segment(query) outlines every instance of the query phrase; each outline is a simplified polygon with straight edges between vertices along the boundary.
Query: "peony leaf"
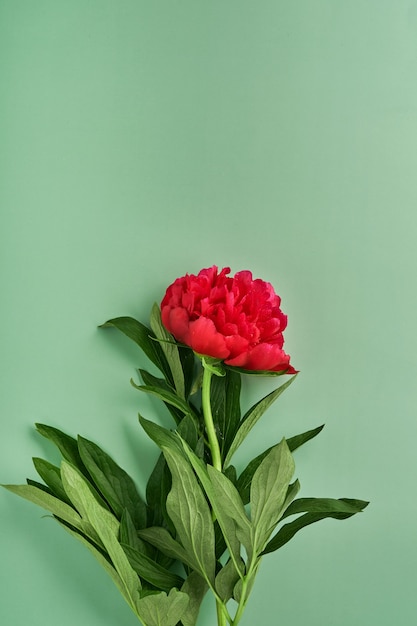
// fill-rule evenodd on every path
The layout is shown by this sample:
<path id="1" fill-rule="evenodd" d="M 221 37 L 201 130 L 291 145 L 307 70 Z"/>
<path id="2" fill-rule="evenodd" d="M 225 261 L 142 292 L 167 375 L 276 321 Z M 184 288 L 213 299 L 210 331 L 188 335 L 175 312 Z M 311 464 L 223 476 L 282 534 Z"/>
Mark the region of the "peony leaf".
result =
<path id="1" fill-rule="evenodd" d="M 346 519 L 357 513 L 362 511 L 369 503 L 365 501 L 348 499 L 342 499 L 340 500 L 351 505 L 356 510 L 348 513 L 342 513 L 338 511 L 316 512 L 306 513 L 295 520 L 282 526 L 275 536 L 269 541 L 262 553 L 263 555 L 274 551 L 280 548 L 293 538 L 296 533 L 303 528 L 314 523 L 326 518 L 340 519 L 341 520 Z"/>
<path id="2" fill-rule="evenodd" d="M 225 459 L 224 466 L 228 465 L 233 455 L 244 440 L 250 431 L 265 412 L 272 404 L 289 386 L 295 380 L 296 376 L 293 376 L 291 379 L 263 398 L 250 408 L 243 417 L 241 421 L 238 429 Z"/>
<path id="3" fill-rule="evenodd" d="M 296 449 L 316 436 L 321 432 L 324 427 L 324 424 L 315 428 L 295 436 L 286 439 L 289 448 L 291 452 L 295 451 Z"/>
<path id="4" fill-rule="evenodd" d="M 98 328 L 106 328 L 113 327 L 119 330 L 124 334 L 135 342 L 143 351 L 149 359 L 164 375 L 169 382 L 173 385 L 173 381 L 170 369 L 163 351 L 160 345 L 155 340 L 155 336 L 151 329 L 141 323 L 133 318 L 129 317 L 119 317 L 108 320 Z"/>
<path id="5" fill-rule="evenodd" d="M 37 457 L 33 457 L 33 461 L 35 468 L 39 475 L 50 488 L 55 496 L 64 502 L 70 504 L 70 501 L 63 487 L 59 467 L 58 467 L 43 459 Z"/>
<path id="6" fill-rule="evenodd" d="M 144 542 L 138 537 L 137 531 L 128 510 L 125 508 L 121 517 L 119 531 L 119 540 L 121 544 L 125 544 L 130 546 L 143 553 L 146 553 L 146 546 Z"/>
<path id="7" fill-rule="evenodd" d="M 128 544 L 120 543 L 131 565 L 140 577 L 161 590 L 168 591 L 173 587 L 179 588 L 184 583 L 184 579 L 166 569 L 147 556 L 142 552 Z"/>
<path id="8" fill-rule="evenodd" d="M 228 478 L 210 465 L 206 466 L 185 444 L 184 449 L 209 499 L 231 556 L 237 568 L 240 561 L 240 542 L 244 545 L 248 553 L 252 552 L 251 525 L 246 515 L 243 504 L 237 490 Z"/>
<path id="9" fill-rule="evenodd" d="M 76 528 L 82 531 L 82 519 L 78 512 L 71 506 L 60 500 L 54 496 L 33 485 L 2 485 L 3 487 L 21 497 L 41 507 L 50 512 L 55 516 L 67 522 Z"/>
<path id="10" fill-rule="evenodd" d="M 175 540 L 165 528 L 161 527 L 151 527 L 139 531 L 138 533 L 140 537 L 154 546 L 171 558 L 179 560 L 193 569 L 193 559 L 189 557 L 186 551 L 180 543 Z"/>
<path id="11" fill-rule="evenodd" d="M 61 468 L 61 473 L 64 486 L 71 499 L 76 501 L 82 510 L 81 514 L 84 519 L 89 522 L 96 532 L 105 548 L 123 584 L 124 596 L 135 613 L 141 586 L 139 578 L 131 566 L 124 551 L 118 541 L 119 524 L 116 518 L 99 504 L 92 492 L 90 486 L 78 470 L 63 460 Z"/>
<path id="12" fill-rule="evenodd" d="M 130 606 L 131 606 L 130 598 L 126 591 L 124 583 L 117 572 L 112 565 L 109 558 L 107 557 L 94 546 L 85 536 L 63 523 L 57 520 L 64 529 L 71 535 L 81 542 L 94 556 L 99 563 L 105 570 L 109 574 L 119 591 Z"/>
<path id="13" fill-rule="evenodd" d="M 167 403 L 179 409 L 186 415 L 191 415 L 198 419 L 194 411 L 190 405 L 184 400 L 177 396 L 175 392 L 168 390 L 158 386 L 152 385 L 138 385 L 131 379 L 131 384 L 137 389 L 144 392 L 155 396 L 162 400 L 165 403 Z"/>
<path id="14" fill-rule="evenodd" d="M 275 446 L 271 446 L 251 461 L 250 462 L 241 474 L 237 482 L 237 488 L 245 505 L 248 503 L 250 498 L 250 487 L 253 476 L 256 470 L 264 459 Z M 320 433 L 324 426 L 323 425 L 299 435 L 286 439 L 289 450 L 292 452 L 305 443 Z"/>
<path id="15" fill-rule="evenodd" d="M 149 595 L 140 599 L 137 605 L 138 613 L 140 618 L 146 626 L 175 626 L 181 619 L 189 603 L 189 598 L 187 594 L 176 589 L 171 589 L 168 596 L 165 592 Z"/>
<path id="16" fill-rule="evenodd" d="M 172 449 L 184 454 L 180 438 L 176 434 L 153 422 L 144 418 L 139 413 L 139 421 L 146 433 L 160 448 L 165 447 Z"/>
<path id="17" fill-rule="evenodd" d="M 88 473 L 83 463 L 79 453 L 77 440 L 60 430 L 51 426 L 39 423 L 35 424 L 37 430 L 40 434 L 54 443 L 60 451 L 64 459 L 80 470 L 84 475 L 88 476 Z"/>
<path id="18" fill-rule="evenodd" d="M 274 447 L 264 459 L 253 476 L 250 493 L 251 516 L 256 542 L 255 550 L 258 555 L 262 551 L 269 537 L 279 520 L 286 502 L 288 489 L 295 467 L 293 458 L 284 438 L 279 445 Z"/>
<path id="19" fill-rule="evenodd" d="M 182 626 L 196 626 L 198 615 L 202 600 L 208 589 L 208 586 L 206 582 L 198 573 L 194 571 L 187 578 L 180 591 L 186 592 L 189 597 L 189 603 L 187 608 L 181 618 L 181 622 Z"/>
<path id="20" fill-rule="evenodd" d="M 369 503 L 359 500 L 343 498 L 339 499 L 325 498 L 301 498 L 292 502 L 285 512 L 283 518 L 293 515 L 306 512 L 311 513 L 327 513 L 354 514 L 361 511 Z"/>
<path id="21" fill-rule="evenodd" d="M 224 459 L 238 429 L 241 416 L 240 407 L 241 376 L 237 373 L 231 370 L 226 370 L 225 377 L 213 376 L 211 380 L 211 388 L 210 392 L 212 415 L 222 456 L 222 459 Z"/>
<path id="22" fill-rule="evenodd" d="M 224 565 L 216 576 L 215 583 L 215 587 L 218 594 L 225 604 L 233 595 L 233 591 L 236 584 L 240 578 L 239 574 L 236 570 L 234 563 L 230 558 L 226 564 Z M 240 574 L 244 576 L 245 570 L 245 566 L 243 560 L 240 560 Z"/>
<path id="23" fill-rule="evenodd" d="M 138 371 L 145 385 L 149 387 L 156 387 L 160 389 L 164 392 L 168 392 L 173 393 L 174 391 L 172 387 L 162 378 L 158 378 L 154 376 L 148 372 L 140 368 Z M 171 404 L 167 402 L 163 402 L 172 416 L 176 424 L 180 423 L 184 416 L 184 412 Z"/>
<path id="24" fill-rule="evenodd" d="M 161 320 L 161 314 L 159 306 L 155 303 L 152 309 L 150 320 L 151 327 L 157 339 L 162 340 L 160 344 L 161 348 L 164 353 L 172 374 L 172 379 L 177 393 L 180 398 L 185 399 L 185 389 L 184 374 L 178 348 L 173 337 L 164 327 Z"/>
<path id="25" fill-rule="evenodd" d="M 214 583 L 215 566 L 216 562 L 215 555 L 215 541 L 213 523 L 210 509 L 189 462 L 185 459 L 183 455 L 174 449 L 163 447 L 163 452 L 172 475 L 172 487 L 167 499 L 167 511 L 175 527 L 177 535 L 193 564 L 193 568 L 209 582 Z"/>
<path id="26" fill-rule="evenodd" d="M 128 510 L 134 523 L 137 528 L 141 528 L 146 527 L 146 505 L 141 498 L 131 477 L 106 453 L 96 444 L 80 436 L 78 438 L 78 445 L 81 458 L 97 488 L 109 504 L 116 516 L 120 521 L 124 508 Z"/>
<path id="27" fill-rule="evenodd" d="M 168 527 L 170 531 L 175 532 L 166 510 L 166 499 L 171 487 L 171 475 L 162 452 L 148 480 L 146 491 L 146 495 L 148 506 L 148 526 L 160 526 L 165 523 Z"/>

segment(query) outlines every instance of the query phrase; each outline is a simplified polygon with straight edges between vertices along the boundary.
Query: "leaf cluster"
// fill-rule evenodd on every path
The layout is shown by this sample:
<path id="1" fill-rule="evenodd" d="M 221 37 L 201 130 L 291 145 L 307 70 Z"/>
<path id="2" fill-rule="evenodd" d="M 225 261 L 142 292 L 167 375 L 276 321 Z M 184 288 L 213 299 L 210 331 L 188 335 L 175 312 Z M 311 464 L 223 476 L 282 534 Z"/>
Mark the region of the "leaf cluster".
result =
<path id="1" fill-rule="evenodd" d="M 262 556 L 283 547 L 300 529 L 325 518 L 345 519 L 362 510 L 368 503 L 354 499 L 296 498 L 300 485 L 294 478 L 294 463 L 292 452 L 318 434 L 322 426 L 278 442 L 253 459 L 238 476 L 231 458 L 263 414 L 294 381 L 295 375 L 256 403 L 242 415 L 240 404 L 242 372 L 214 362 L 210 393 L 211 411 L 221 454 L 222 472 L 212 467 L 201 402 L 201 363 L 190 349 L 177 343 L 162 325 L 157 305 L 152 309 L 150 328 L 129 317 L 114 318 L 103 324 L 104 328 L 115 327 L 138 345 L 158 371 L 157 375 L 140 368 L 141 385 L 132 381 L 134 387 L 161 400 L 172 417 L 174 429 L 170 430 L 139 416 L 140 423 L 147 434 L 160 448 L 161 453 L 146 485 L 146 496 L 142 498 L 131 477 L 98 445 L 80 436 L 76 439 L 51 426 L 37 423 L 37 431 L 57 446 L 62 456 L 60 468 L 41 458 L 34 458 L 34 466 L 43 483 L 29 479 L 26 485 L 4 485 L 7 489 L 43 507 L 71 534 L 85 545 L 110 575 L 131 608 L 145 626 L 195 626 L 200 605 L 208 588 L 215 595 L 222 623 L 237 626 L 251 590 Z M 230 600 L 234 600 L 235 614 L 230 613 Z"/>

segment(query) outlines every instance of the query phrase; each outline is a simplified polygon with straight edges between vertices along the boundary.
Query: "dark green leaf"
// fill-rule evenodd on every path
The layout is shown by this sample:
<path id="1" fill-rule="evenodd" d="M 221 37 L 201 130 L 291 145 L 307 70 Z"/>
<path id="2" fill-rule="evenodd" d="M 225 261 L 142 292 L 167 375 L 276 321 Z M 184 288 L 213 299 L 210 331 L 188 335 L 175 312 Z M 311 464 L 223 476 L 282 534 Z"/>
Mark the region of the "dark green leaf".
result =
<path id="1" fill-rule="evenodd" d="M 231 370 L 226 370 L 226 375 L 223 377 L 213 376 L 211 380 L 211 390 L 210 390 L 213 419 L 221 451 L 222 457 L 224 459 L 238 429 L 241 415 L 240 412 L 240 400 L 241 378 L 239 374 Z"/>
<path id="2" fill-rule="evenodd" d="M 88 473 L 83 463 L 79 453 L 77 441 L 65 433 L 58 429 L 44 424 L 37 423 L 35 425 L 37 430 L 40 434 L 54 443 L 60 451 L 64 459 L 80 470 L 84 475 L 88 476 Z"/>
<path id="3" fill-rule="evenodd" d="M 153 364 L 154 363 L 167 379 L 171 383 L 173 383 L 171 372 L 162 349 L 158 343 L 151 338 L 156 338 L 152 330 L 133 318 L 129 317 L 117 317 L 109 320 L 99 327 L 104 328 L 112 327 L 116 328 L 136 343 L 143 351 Z"/>
<path id="4" fill-rule="evenodd" d="M 139 414 L 139 420 L 141 425 L 149 437 L 161 448 L 166 447 L 174 449 L 184 454 L 180 438 L 174 433 L 151 421 L 146 419 Z"/>
<path id="5" fill-rule="evenodd" d="M 181 411 L 186 415 L 188 414 L 193 415 L 194 413 L 192 407 L 188 403 L 177 396 L 176 393 L 156 386 L 148 385 L 136 385 L 132 379 L 131 384 L 137 389 L 144 392 L 157 397 L 165 403 L 167 403 L 175 407 Z"/>
<path id="6" fill-rule="evenodd" d="M 150 386 L 157 387 L 161 389 L 166 392 L 174 392 L 173 388 L 162 378 L 158 378 L 152 375 L 145 370 L 139 369 L 138 371 L 145 385 L 146 386 Z M 168 402 L 164 402 L 164 404 L 176 423 L 178 425 L 184 416 L 183 412 Z"/>
<path id="7" fill-rule="evenodd" d="M 151 527 L 139 531 L 139 536 L 146 541 L 157 548 L 162 552 L 171 558 L 179 560 L 193 569 L 193 560 L 187 553 L 180 543 L 173 539 L 169 532 L 165 528 L 159 527 Z"/>
<path id="8" fill-rule="evenodd" d="M 307 526 L 326 518 L 341 519 L 339 520 L 346 519 L 363 510 L 368 504 L 367 502 L 359 500 L 343 499 L 342 500 L 356 507 L 356 512 L 346 513 L 333 512 L 311 513 L 307 513 L 299 517 L 295 520 L 282 526 L 275 536 L 270 540 L 263 552 L 265 554 L 272 552 L 280 548 L 293 538 L 293 537 L 298 531 Z"/>
<path id="9" fill-rule="evenodd" d="M 343 514 L 347 513 L 352 515 L 363 510 L 367 504 L 360 500 L 341 498 L 342 499 L 322 498 L 301 498 L 292 502 L 285 512 L 284 517 L 301 513 L 339 513 Z"/>
<path id="10" fill-rule="evenodd" d="M 119 535 L 119 542 L 122 544 L 128 545 L 142 553 L 146 553 L 146 545 L 138 536 L 137 531 L 128 510 L 124 509 L 120 522 Z"/>
<path id="11" fill-rule="evenodd" d="M 174 532 L 174 528 L 166 510 L 166 499 L 171 488 L 171 475 L 162 452 L 148 480 L 146 491 L 146 495 L 148 506 L 148 526 L 162 526 L 164 522 L 168 527 L 170 531 Z"/>
<path id="12" fill-rule="evenodd" d="M 296 376 L 293 376 L 292 378 L 275 390 L 263 398 L 250 408 L 243 417 L 226 457 L 224 465 L 227 466 L 230 462 L 233 455 L 244 440 L 250 431 L 264 413 L 279 396 L 288 388 L 291 383 L 295 380 Z"/>
<path id="13" fill-rule="evenodd" d="M 54 495 L 61 500 L 70 504 L 70 501 L 63 487 L 59 467 L 56 466 L 41 458 L 34 457 L 33 461 L 35 468 L 39 475 L 50 488 Z"/>
<path id="14" fill-rule="evenodd" d="M 168 591 L 173 587 L 179 588 L 184 583 L 184 579 L 174 574 L 156 563 L 140 551 L 132 547 L 133 546 L 121 543 L 131 565 L 140 577 L 161 590 Z"/>
<path id="15" fill-rule="evenodd" d="M 299 447 L 319 434 L 322 430 L 324 428 L 324 424 L 318 427 L 295 436 L 286 439 L 289 448 L 291 452 L 295 451 Z"/>
<path id="16" fill-rule="evenodd" d="M 141 498 L 131 477 L 106 453 L 96 444 L 80 436 L 79 435 L 78 440 L 79 451 L 83 462 L 95 484 L 97 488 L 104 497 L 120 521 L 124 509 L 128 510 L 136 528 L 142 528 L 146 527 L 146 519 L 147 517 L 146 506 Z"/>

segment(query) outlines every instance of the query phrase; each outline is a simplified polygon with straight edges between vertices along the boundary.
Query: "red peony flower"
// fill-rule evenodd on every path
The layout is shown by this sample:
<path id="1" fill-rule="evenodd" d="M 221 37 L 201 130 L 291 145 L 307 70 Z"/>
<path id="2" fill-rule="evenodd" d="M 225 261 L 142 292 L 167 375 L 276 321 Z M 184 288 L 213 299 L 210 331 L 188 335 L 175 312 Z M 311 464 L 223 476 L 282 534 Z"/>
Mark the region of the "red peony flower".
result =
<path id="1" fill-rule="evenodd" d="M 290 364 L 290 357 L 283 350 L 283 332 L 287 324 L 287 318 L 280 309 L 280 298 L 275 292 L 271 284 L 259 279 L 253 280 L 251 271 L 240 271 L 233 277 L 228 276 L 231 268 L 223 268 L 219 274 L 217 266 L 201 270 L 197 275 L 187 275 L 177 279 L 168 288 L 161 304 L 162 322 L 169 332 L 179 341 L 191 347 L 196 353 L 213 357 L 222 360 L 228 365 L 250 370 L 285 371 L 290 374 L 297 372 Z"/>

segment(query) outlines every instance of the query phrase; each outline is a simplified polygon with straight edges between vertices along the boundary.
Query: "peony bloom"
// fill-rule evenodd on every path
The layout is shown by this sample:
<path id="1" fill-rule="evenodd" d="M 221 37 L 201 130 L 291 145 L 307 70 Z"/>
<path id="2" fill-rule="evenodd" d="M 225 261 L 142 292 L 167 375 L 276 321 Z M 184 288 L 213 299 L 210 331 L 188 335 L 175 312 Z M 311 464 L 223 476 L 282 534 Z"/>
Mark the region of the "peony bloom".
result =
<path id="1" fill-rule="evenodd" d="M 253 280 L 251 271 L 240 271 L 233 277 L 228 276 L 231 268 L 223 268 L 219 274 L 217 266 L 201 270 L 197 275 L 187 275 L 177 279 L 168 288 L 161 304 L 161 314 L 163 324 L 176 340 L 189 346 L 198 354 L 209 356 L 222 360 L 228 365 L 250 370 L 297 372 L 290 364 L 290 357 L 283 350 L 283 332 L 287 324 L 287 318 L 280 309 L 280 298 L 275 293 L 271 284 L 259 279 Z"/>

